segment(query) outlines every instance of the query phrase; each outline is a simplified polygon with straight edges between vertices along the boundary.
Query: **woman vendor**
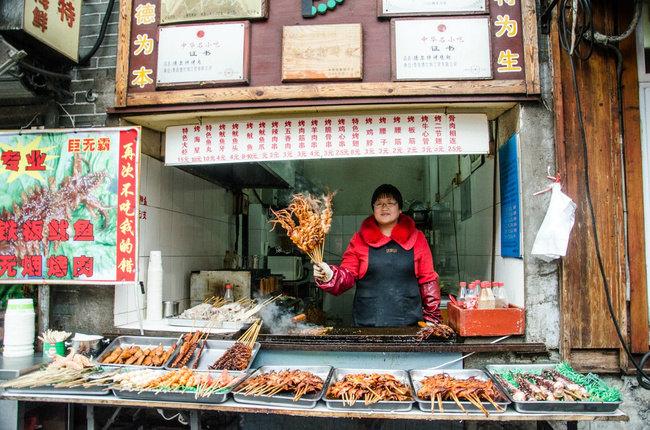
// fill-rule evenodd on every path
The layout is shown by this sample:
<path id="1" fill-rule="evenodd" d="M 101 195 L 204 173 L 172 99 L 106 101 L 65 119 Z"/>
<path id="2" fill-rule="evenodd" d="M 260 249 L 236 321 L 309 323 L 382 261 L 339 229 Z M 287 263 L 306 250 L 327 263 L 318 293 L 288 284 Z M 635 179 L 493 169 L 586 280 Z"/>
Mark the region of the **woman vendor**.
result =
<path id="1" fill-rule="evenodd" d="M 342 257 L 342 261 L 339 266 L 322 263 L 314 265 L 314 278 L 321 289 L 334 295 L 339 295 L 356 285 L 353 309 L 354 324 L 358 326 L 380 327 L 417 325 L 418 321 L 440 322 L 440 289 L 438 283 L 438 274 L 434 271 L 431 252 L 424 234 L 416 228 L 414 220 L 402 213 L 403 200 L 399 190 L 392 185 L 383 184 L 374 191 L 371 201 L 373 214 L 363 221 L 359 231 L 355 233 Z"/>

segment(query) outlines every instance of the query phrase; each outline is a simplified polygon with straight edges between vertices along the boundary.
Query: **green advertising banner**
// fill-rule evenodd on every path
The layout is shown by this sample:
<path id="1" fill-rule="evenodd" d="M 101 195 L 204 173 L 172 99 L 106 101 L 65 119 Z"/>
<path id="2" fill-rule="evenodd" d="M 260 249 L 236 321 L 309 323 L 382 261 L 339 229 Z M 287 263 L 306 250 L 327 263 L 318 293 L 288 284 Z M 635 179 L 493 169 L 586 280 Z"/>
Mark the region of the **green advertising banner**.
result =
<path id="1" fill-rule="evenodd" d="M 0 283 L 36 283 L 40 284 L 99 283 L 113 284 L 136 281 L 137 257 L 138 179 L 140 128 L 100 128 L 94 129 L 21 131 L 17 132 L 0 132 L 0 243 Z"/>

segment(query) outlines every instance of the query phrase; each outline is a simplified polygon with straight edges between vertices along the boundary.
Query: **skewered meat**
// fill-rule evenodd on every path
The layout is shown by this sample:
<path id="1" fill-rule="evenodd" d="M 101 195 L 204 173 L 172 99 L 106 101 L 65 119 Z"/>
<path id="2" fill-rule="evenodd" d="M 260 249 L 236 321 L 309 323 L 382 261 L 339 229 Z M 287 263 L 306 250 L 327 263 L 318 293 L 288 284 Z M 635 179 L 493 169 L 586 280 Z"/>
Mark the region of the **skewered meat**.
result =
<path id="1" fill-rule="evenodd" d="M 453 337 L 455 334 L 454 330 L 450 327 L 444 324 L 438 323 L 439 324 L 429 323 L 423 323 L 419 324 L 421 328 L 416 334 L 416 338 L 419 343 L 433 336 L 435 337 L 447 339 Z"/>
<path id="2" fill-rule="evenodd" d="M 521 402 L 529 400 L 535 400 L 529 398 L 524 392 L 516 387 L 501 376 L 497 374 L 496 377 L 497 381 L 501 384 L 503 388 L 507 389 L 511 394 L 513 399 L 517 402 Z"/>
<path id="3" fill-rule="evenodd" d="M 378 374 L 351 374 L 345 375 L 343 379 L 332 384 L 328 388 L 326 396 L 331 399 L 343 399 L 345 404 L 352 405 L 358 400 L 363 399 L 364 404 L 368 405 L 376 403 L 380 401 L 405 401 L 412 400 L 412 395 L 410 389 L 393 375 L 387 374 Z"/>
<path id="4" fill-rule="evenodd" d="M 494 386 L 492 380 L 483 380 L 472 377 L 465 379 L 461 379 L 455 378 L 447 374 L 439 374 L 423 378 L 421 382 L 422 386 L 417 393 L 420 398 L 425 399 L 429 399 L 433 402 L 431 408 L 433 413 L 437 400 L 440 412 L 444 412 L 442 402 L 452 400 L 457 404 L 462 411 L 467 412 L 461 402 L 463 400 L 470 402 L 480 410 L 488 417 L 489 413 L 483 404 L 484 399 L 498 411 L 503 411 L 502 407 L 498 406 L 495 402 L 501 399 L 501 395 Z"/>
<path id="5" fill-rule="evenodd" d="M 220 370 L 224 369 L 231 370 L 244 370 L 247 368 L 252 356 L 252 349 L 248 346 L 240 342 L 237 342 L 231 347 L 213 364 L 209 368 L 213 370 Z"/>
<path id="6" fill-rule="evenodd" d="M 558 372 L 554 370 L 544 370 L 541 375 L 523 372 L 507 372 L 504 374 L 507 378 L 502 375 L 497 375 L 497 379 L 511 394 L 515 401 L 581 401 L 588 400 L 590 396 L 589 392 L 582 386 L 575 383 Z M 509 381 L 514 381 L 515 385 Z"/>
<path id="7" fill-rule="evenodd" d="M 122 364 L 133 365 L 156 366 L 162 366 L 166 361 L 174 350 L 176 345 L 165 349 L 161 344 L 157 347 L 145 347 L 144 348 L 138 346 L 124 347 L 118 347 L 103 359 L 101 360 L 101 364 Z"/>
<path id="8" fill-rule="evenodd" d="M 283 392 L 293 392 L 294 396 L 293 400 L 297 401 L 306 394 L 315 393 L 319 392 L 323 389 L 324 381 L 319 377 L 310 372 L 297 370 L 283 370 L 281 371 L 272 371 L 249 379 L 240 385 L 237 392 L 245 395 L 266 396 L 271 396 Z"/>
<path id="9" fill-rule="evenodd" d="M 184 335 L 182 339 L 182 343 L 178 354 L 169 367 L 177 368 L 184 367 L 188 363 L 193 356 L 195 351 L 203 337 L 204 333 L 200 331 L 197 331 L 193 333 L 188 333 Z"/>

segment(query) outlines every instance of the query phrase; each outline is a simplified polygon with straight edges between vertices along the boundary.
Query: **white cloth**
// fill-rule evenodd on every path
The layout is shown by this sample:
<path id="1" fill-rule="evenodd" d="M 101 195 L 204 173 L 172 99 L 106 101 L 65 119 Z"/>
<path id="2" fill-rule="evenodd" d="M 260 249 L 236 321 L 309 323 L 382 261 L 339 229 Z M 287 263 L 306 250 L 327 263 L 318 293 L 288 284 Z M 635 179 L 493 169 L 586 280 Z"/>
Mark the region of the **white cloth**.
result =
<path id="1" fill-rule="evenodd" d="M 546 215 L 538 232 L 533 246 L 531 254 L 548 262 L 566 255 L 568 244 L 570 234 L 575 221 L 575 215 L 576 205 L 567 195 L 562 192 L 560 183 L 555 183 L 551 185 L 551 198 Z"/>

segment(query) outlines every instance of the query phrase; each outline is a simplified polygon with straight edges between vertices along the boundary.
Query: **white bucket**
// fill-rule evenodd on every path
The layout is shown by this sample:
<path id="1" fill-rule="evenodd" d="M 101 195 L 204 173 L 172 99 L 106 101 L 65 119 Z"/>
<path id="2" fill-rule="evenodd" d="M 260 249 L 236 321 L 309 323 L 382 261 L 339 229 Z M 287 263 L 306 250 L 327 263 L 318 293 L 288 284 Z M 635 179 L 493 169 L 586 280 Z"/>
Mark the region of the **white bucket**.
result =
<path id="1" fill-rule="evenodd" d="M 35 315 L 33 301 L 32 299 L 9 299 L 4 324 L 4 345 L 3 356 L 10 357 L 19 357 L 33 355 L 34 351 L 35 327 Z"/>

